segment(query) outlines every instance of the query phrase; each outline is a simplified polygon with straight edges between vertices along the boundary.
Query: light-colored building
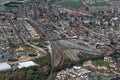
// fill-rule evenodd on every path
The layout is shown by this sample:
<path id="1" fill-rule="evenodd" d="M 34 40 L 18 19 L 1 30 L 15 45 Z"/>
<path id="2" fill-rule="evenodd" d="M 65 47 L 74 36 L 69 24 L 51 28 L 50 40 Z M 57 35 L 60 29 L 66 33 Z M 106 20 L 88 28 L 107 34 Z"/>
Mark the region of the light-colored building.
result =
<path id="1" fill-rule="evenodd" d="M 28 61 L 24 62 L 18 63 L 18 66 L 16 67 L 20 68 L 18 69 L 25 68 L 32 66 L 37 66 L 37 64 L 32 61 Z"/>
<path id="2" fill-rule="evenodd" d="M 4 62 L 5 63 L 0 63 L 0 72 L 5 71 L 11 70 L 12 69 L 10 65 L 8 63 Z"/>

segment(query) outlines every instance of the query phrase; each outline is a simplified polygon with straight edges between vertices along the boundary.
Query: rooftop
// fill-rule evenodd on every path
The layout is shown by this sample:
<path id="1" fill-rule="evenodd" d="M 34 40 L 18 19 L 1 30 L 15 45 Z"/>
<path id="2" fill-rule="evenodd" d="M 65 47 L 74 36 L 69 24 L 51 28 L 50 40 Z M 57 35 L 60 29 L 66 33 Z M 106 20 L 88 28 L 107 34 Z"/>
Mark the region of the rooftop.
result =
<path id="1" fill-rule="evenodd" d="M 18 69 L 25 68 L 32 66 L 36 66 L 37 64 L 32 61 L 26 61 L 28 62 L 24 62 L 18 63 L 18 66 L 16 67 L 20 68 Z"/>
<path id="2" fill-rule="evenodd" d="M 4 62 L 5 63 L 0 63 L 0 71 L 10 70 L 11 68 L 11 67 L 8 63 Z"/>

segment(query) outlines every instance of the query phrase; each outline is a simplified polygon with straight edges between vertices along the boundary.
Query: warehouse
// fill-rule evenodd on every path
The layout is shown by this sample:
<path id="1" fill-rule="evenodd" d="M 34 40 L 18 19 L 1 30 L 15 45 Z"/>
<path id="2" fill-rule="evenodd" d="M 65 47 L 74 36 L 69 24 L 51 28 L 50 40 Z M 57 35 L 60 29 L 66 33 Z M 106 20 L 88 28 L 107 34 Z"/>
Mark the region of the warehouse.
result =
<path id="1" fill-rule="evenodd" d="M 4 71 L 8 71 L 12 69 L 10 65 L 8 63 L 4 62 L 5 63 L 0 63 L 0 72 Z"/>
<path id="2" fill-rule="evenodd" d="M 32 61 L 26 61 L 28 62 L 24 62 L 18 63 L 18 66 L 16 67 L 20 68 L 18 69 L 25 68 L 32 66 L 37 66 L 37 64 Z"/>

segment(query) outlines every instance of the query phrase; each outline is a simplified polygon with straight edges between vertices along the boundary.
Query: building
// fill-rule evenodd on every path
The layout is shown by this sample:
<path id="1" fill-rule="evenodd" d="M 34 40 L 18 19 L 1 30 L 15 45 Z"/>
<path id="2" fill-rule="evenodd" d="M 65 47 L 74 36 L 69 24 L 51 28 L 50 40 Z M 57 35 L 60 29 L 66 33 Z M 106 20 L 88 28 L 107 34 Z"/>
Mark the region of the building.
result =
<path id="1" fill-rule="evenodd" d="M 37 64 L 32 61 L 28 61 L 24 62 L 18 63 L 18 66 L 16 67 L 20 68 L 18 69 L 25 68 L 32 66 L 37 66 Z"/>
<path id="2" fill-rule="evenodd" d="M 0 72 L 4 71 L 8 71 L 12 69 L 10 65 L 8 63 L 4 62 L 5 63 L 0 63 Z"/>

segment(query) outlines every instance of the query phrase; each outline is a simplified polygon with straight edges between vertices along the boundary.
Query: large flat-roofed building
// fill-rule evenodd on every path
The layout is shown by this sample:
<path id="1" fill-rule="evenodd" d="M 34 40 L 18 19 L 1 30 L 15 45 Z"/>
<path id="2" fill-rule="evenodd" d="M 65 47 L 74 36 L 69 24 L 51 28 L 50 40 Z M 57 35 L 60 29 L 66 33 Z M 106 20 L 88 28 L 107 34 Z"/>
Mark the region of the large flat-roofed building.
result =
<path id="1" fill-rule="evenodd" d="M 0 72 L 5 71 L 11 70 L 12 69 L 10 65 L 8 63 L 4 62 L 5 63 L 0 63 Z"/>
<path id="2" fill-rule="evenodd" d="M 28 61 L 24 62 L 18 63 L 18 66 L 16 67 L 20 68 L 18 69 L 25 68 L 32 66 L 37 66 L 37 64 L 32 61 Z"/>

